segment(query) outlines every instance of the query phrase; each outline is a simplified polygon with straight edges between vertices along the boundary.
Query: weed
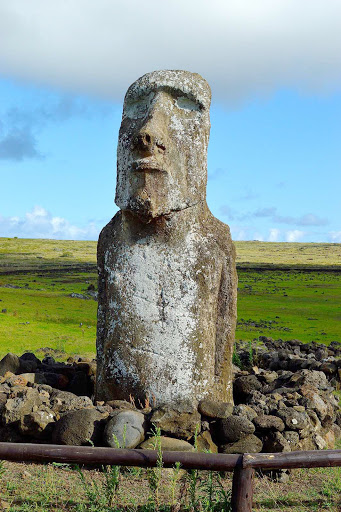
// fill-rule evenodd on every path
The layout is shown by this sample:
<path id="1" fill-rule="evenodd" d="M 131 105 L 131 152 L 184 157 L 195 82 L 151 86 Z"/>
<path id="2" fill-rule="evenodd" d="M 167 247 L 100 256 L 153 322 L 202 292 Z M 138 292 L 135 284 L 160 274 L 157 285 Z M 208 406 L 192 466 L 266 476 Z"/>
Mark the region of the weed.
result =
<path id="1" fill-rule="evenodd" d="M 161 428 L 154 426 L 152 441 L 152 445 L 153 449 L 157 451 L 157 463 L 156 468 L 148 468 L 147 472 L 147 476 L 149 487 L 150 494 L 149 492 L 148 502 L 152 510 L 158 510 L 159 506 L 159 495 L 163 464 L 161 444 Z"/>
<path id="2" fill-rule="evenodd" d="M 232 357 L 232 363 L 236 366 L 241 369 L 243 369 L 243 365 L 240 358 L 239 353 L 238 355 L 236 344 L 234 344 L 233 352 Z"/>

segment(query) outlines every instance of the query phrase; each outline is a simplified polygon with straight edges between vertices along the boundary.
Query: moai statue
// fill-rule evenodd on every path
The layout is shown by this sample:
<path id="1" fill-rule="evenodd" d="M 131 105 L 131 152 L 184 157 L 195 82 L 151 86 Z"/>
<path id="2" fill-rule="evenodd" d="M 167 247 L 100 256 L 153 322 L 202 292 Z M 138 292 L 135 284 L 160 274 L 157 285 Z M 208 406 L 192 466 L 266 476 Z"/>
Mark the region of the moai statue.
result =
<path id="1" fill-rule="evenodd" d="M 99 290 L 97 346 L 98 373 L 96 394 L 98 400 L 129 399 L 130 395 L 143 403 L 147 397 L 159 405 L 184 400 L 196 403 L 204 397 L 232 402 L 232 386 L 231 363 L 235 332 L 237 280 L 235 265 L 235 253 L 228 226 L 213 217 L 206 204 L 207 154 L 210 125 L 209 112 L 211 95 L 209 85 L 200 75 L 184 71 L 166 71 L 149 72 L 132 84 L 126 93 L 118 144 L 116 202 L 120 210 L 101 232 L 98 245 Z"/>

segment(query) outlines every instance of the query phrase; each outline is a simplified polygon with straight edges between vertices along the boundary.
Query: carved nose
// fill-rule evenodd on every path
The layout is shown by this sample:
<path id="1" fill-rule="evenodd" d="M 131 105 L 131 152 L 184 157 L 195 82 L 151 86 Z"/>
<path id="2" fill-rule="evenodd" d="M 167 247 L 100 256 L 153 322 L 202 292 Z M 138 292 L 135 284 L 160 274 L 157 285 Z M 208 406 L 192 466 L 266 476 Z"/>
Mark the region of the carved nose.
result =
<path id="1" fill-rule="evenodd" d="M 140 133 L 134 138 L 133 143 L 134 147 L 139 150 L 146 151 L 151 151 L 152 149 L 155 145 L 155 137 L 149 134 L 150 133 L 143 132 L 145 133 Z"/>

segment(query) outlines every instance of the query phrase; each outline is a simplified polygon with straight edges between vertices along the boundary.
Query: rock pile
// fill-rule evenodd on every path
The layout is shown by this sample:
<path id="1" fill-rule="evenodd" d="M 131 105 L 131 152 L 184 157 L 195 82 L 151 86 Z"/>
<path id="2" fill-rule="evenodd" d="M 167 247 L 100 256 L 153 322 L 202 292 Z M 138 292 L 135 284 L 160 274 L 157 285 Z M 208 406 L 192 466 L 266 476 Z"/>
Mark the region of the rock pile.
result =
<path id="1" fill-rule="evenodd" d="M 229 453 L 283 452 L 287 451 L 332 448 L 341 434 L 341 414 L 334 391 L 339 387 L 339 366 L 338 353 L 341 349 L 340 343 L 329 347 L 302 344 L 296 341 L 286 342 L 265 339 L 263 347 L 254 348 L 252 367 L 249 353 L 244 346 L 237 353 L 244 369 L 235 368 L 234 389 L 234 405 L 207 399 L 202 400 L 197 409 L 190 402 L 184 401 L 160 407 L 156 404 L 127 402 L 122 400 L 92 403 L 91 397 L 95 375 L 95 361 L 84 361 L 57 363 L 48 355 L 42 362 L 33 354 L 27 353 L 20 357 L 8 353 L 0 363 L 0 440 L 16 442 L 38 442 L 75 445 L 93 444 L 101 446 L 153 448 L 152 432 L 160 428 L 162 450 L 194 450 L 194 443 L 202 451 Z M 337 370 L 328 371 L 333 364 Z"/>

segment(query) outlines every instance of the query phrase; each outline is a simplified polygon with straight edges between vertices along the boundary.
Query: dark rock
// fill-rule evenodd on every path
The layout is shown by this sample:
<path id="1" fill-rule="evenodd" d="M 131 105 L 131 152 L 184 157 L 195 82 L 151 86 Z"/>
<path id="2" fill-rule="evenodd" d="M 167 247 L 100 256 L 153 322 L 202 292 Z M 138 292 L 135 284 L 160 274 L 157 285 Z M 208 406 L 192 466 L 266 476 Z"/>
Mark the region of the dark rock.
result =
<path id="1" fill-rule="evenodd" d="M 220 420 L 217 426 L 217 436 L 220 444 L 233 443 L 239 440 L 249 434 L 253 434 L 255 430 L 254 425 L 246 417 L 236 416 L 232 415 L 225 419 Z"/>
<path id="2" fill-rule="evenodd" d="M 246 417 L 249 421 L 253 421 L 253 419 L 257 416 L 257 412 L 250 406 L 245 404 L 239 404 L 233 408 L 233 415 L 238 416 L 242 416 Z"/>
<path id="3" fill-rule="evenodd" d="M 8 372 L 15 374 L 19 371 L 20 367 L 20 362 L 19 358 L 15 354 L 9 353 L 0 361 L 0 376 L 3 376 Z"/>
<path id="4" fill-rule="evenodd" d="M 213 400 L 209 399 L 204 399 L 199 402 L 198 409 L 199 413 L 204 416 L 211 418 L 226 418 L 232 414 L 233 408 L 233 404 L 226 403 Z"/>
<path id="5" fill-rule="evenodd" d="M 253 421 L 257 431 L 262 432 L 271 430 L 273 431 L 277 431 L 282 432 L 285 428 L 284 422 L 278 417 L 277 416 L 269 415 L 260 415 L 256 417 L 255 417 Z"/>
<path id="6" fill-rule="evenodd" d="M 77 371 L 74 375 L 70 382 L 68 386 L 68 391 L 78 396 L 91 396 L 92 389 L 91 389 L 89 380 L 88 379 L 86 374 L 82 371 Z"/>
<path id="7" fill-rule="evenodd" d="M 263 440 L 263 451 L 266 453 L 289 452 L 291 451 L 290 445 L 287 439 L 279 432 L 270 432 Z"/>
<path id="8" fill-rule="evenodd" d="M 66 391 L 62 391 L 54 389 L 50 396 L 51 408 L 53 412 L 57 413 L 61 416 L 71 411 L 87 408 L 94 408 L 93 404 L 90 398 L 86 396 L 79 397 L 71 393 Z"/>
<path id="9" fill-rule="evenodd" d="M 133 404 L 124 400 L 112 400 L 104 403 L 106 403 L 106 405 L 108 405 L 113 409 L 127 409 L 134 410 L 135 408 Z"/>
<path id="10" fill-rule="evenodd" d="M 190 439 L 194 434 L 196 430 L 200 427 L 201 418 L 199 413 L 196 408 L 195 409 L 191 403 L 184 402 L 180 403 L 176 403 L 173 405 L 166 405 L 156 409 L 153 413 L 150 421 L 154 425 L 160 428 L 162 432 L 173 435 L 173 436 L 186 439 Z"/>
<path id="11" fill-rule="evenodd" d="M 262 451 L 263 444 L 261 440 L 253 434 L 250 434 L 245 437 L 234 443 L 224 444 L 220 446 L 220 453 L 231 454 L 238 453 L 242 454 L 247 453 L 258 453 Z"/>
<path id="12" fill-rule="evenodd" d="M 294 409 L 290 407 L 289 408 L 278 410 L 277 414 L 283 421 L 289 430 L 302 430 L 310 426 L 309 417 L 306 412 L 299 412 Z"/>
<path id="13" fill-rule="evenodd" d="M 96 409 L 80 409 L 82 410 L 73 411 L 66 414 L 57 422 L 53 431 L 52 442 L 56 444 L 81 446 L 82 445 L 97 444 L 100 438 L 101 432 L 101 427 L 102 415 Z"/>
<path id="14" fill-rule="evenodd" d="M 259 391 L 262 389 L 262 385 L 255 375 L 246 375 L 248 376 L 243 376 L 236 379 L 233 386 L 234 399 L 236 404 L 243 403 L 247 399 L 251 392 L 255 390 Z"/>
<path id="15" fill-rule="evenodd" d="M 295 431 L 286 431 L 282 433 L 283 436 L 289 444 L 289 446 L 291 450 L 292 451 L 296 450 L 299 443 L 299 434 Z"/>

